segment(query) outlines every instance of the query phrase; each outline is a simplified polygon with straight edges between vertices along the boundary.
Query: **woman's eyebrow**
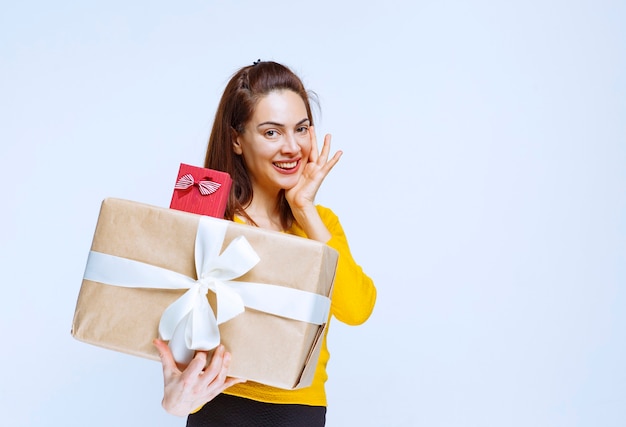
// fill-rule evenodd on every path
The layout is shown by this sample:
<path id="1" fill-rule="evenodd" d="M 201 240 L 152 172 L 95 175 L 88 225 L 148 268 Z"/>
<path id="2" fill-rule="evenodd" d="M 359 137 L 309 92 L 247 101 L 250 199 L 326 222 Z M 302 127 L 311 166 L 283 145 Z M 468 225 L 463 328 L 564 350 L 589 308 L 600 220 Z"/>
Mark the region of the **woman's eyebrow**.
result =
<path id="1" fill-rule="evenodd" d="M 285 127 L 285 125 L 277 122 L 270 121 L 266 121 L 261 123 L 257 125 L 257 128 L 268 125 L 271 126 L 281 127 Z M 298 126 L 310 121 L 310 119 L 308 118 L 304 118 L 297 123 L 296 122 L 296 126 Z"/>

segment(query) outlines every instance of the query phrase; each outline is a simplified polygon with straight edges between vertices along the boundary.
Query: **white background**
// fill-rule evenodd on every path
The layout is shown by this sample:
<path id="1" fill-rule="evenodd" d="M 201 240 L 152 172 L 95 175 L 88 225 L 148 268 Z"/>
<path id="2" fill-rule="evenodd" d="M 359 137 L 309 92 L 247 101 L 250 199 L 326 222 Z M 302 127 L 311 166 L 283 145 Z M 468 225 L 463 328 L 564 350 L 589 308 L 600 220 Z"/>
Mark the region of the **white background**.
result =
<path id="1" fill-rule="evenodd" d="M 225 83 L 235 70 L 258 59 L 279 61 L 293 68 L 319 97 L 318 134 L 333 133 L 333 147 L 346 153 L 321 190 L 317 201 L 332 208 L 344 223 L 355 258 L 375 280 L 379 293 L 376 311 L 364 326 L 331 325 L 328 426 L 624 426 L 626 420 L 626 7 L 623 1 L 386 1 L 382 2 L 292 1 L 32 1 L 4 2 L 0 14 L 0 179 L 3 184 L 0 257 L 2 292 L 0 318 L 0 424 L 8 426 L 183 426 L 184 420 L 167 415 L 160 407 L 162 380 L 159 364 L 80 343 L 69 336 L 72 316 L 101 199 L 117 197 L 168 207 L 179 162 L 201 165 L 214 111 Z"/>

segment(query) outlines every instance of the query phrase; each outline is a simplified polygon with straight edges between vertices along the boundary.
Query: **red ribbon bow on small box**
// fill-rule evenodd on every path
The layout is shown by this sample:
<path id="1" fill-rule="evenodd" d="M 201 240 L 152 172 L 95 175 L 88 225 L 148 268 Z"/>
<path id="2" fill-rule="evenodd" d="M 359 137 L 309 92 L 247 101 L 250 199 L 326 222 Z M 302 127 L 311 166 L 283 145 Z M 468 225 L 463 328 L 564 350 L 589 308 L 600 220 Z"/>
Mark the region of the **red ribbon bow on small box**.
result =
<path id="1" fill-rule="evenodd" d="M 192 174 L 186 174 L 177 180 L 174 188 L 177 190 L 186 190 L 194 186 L 198 187 L 200 194 L 204 196 L 210 195 L 216 191 L 220 188 L 221 184 L 217 182 L 211 181 L 209 177 L 205 177 L 203 180 L 195 181 Z"/>

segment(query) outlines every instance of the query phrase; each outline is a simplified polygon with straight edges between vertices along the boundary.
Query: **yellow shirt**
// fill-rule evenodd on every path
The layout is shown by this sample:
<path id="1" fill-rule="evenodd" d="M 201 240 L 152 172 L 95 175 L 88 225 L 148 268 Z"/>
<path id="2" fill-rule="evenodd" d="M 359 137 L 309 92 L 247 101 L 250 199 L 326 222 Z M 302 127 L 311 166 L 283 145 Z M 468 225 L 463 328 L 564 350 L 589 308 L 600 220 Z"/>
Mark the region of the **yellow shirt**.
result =
<path id="1" fill-rule="evenodd" d="M 329 209 L 321 206 L 317 206 L 318 213 L 333 237 L 325 243 L 339 252 L 339 256 L 331 302 L 331 316 L 348 325 L 357 325 L 366 321 L 373 310 L 376 298 L 376 289 L 372 281 L 353 260 L 344 231 L 336 215 Z M 327 406 L 325 383 L 327 379 L 326 366 L 330 357 L 325 334 L 313 381 L 311 386 L 295 390 L 287 390 L 276 388 L 253 382 L 238 384 L 228 389 L 223 393 L 270 403 L 299 404 L 318 406 Z M 287 233 L 307 238 L 299 224 L 294 224 Z"/>

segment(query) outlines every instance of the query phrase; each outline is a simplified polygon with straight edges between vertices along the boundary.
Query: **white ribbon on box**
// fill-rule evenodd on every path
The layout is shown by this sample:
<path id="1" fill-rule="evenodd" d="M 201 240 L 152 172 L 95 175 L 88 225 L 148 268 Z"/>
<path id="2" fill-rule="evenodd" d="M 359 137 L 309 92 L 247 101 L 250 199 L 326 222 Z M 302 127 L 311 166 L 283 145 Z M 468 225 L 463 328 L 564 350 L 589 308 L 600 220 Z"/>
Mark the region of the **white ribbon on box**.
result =
<path id="1" fill-rule="evenodd" d="M 95 251 L 90 251 L 83 279 L 100 283 L 124 287 L 162 289 L 189 289 L 184 294 L 164 310 L 159 325 L 159 336 L 168 341 L 175 360 L 180 363 L 188 363 L 196 350 L 211 350 L 220 343 L 219 325 L 244 312 L 246 307 L 282 317 L 320 325 L 327 321 L 330 308 L 330 299 L 325 296 L 305 291 L 269 284 L 233 281 L 255 266 L 261 260 L 244 236 L 236 237 L 220 255 L 219 251 L 222 247 L 228 225 L 228 221 L 202 216 L 199 220 L 195 243 L 195 261 L 197 280 L 179 273 L 149 264 Z M 206 297 L 209 289 L 217 295 L 217 320 Z"/>

